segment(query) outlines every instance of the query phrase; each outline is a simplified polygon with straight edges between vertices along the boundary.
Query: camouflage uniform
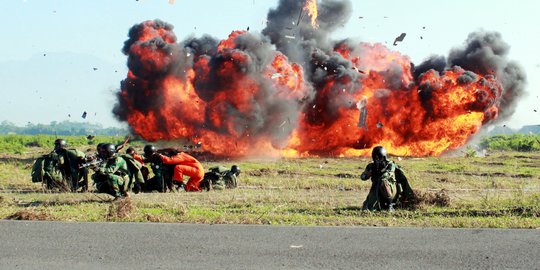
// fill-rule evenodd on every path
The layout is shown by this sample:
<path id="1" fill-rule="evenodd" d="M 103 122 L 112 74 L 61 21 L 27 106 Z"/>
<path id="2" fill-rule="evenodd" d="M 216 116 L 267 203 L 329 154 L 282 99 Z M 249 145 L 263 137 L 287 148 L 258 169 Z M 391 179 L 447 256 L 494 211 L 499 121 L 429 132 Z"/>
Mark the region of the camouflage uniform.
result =
<path id="1" fill-rule="evenodd" d="M 115 155 L 104 162 L 100 164 L 100 166 L 96 168 L 96 172 L 92 175 L 92 179 L 96 185 L 96 189 L 101 193 L 106 193 L 111 195 L 115 197 L 126 195 L 126 189 L 125 185 L 129 182 L 129 173 L 128 166 L 125 160 L 121 157 Z"/>
<path id="2" fill-rule="evenodd" d="M 389 210 L 393 209 L 393 205 L 401 199 L 411 198 L 414 194 L 402 169 L 392 161 L 387 161 L 385 165 L 380 168 L 376 167 L 375 163 L 368 164 L 364 172 L 362 173 L 361 178 L 364 181 L 371 178 L 372 184 L 371 188 L 362 208 L 365 210 Z"/>
<path id="3" fill-rule="evenodd" d="M 62 175 L 66 183 L 66 186 L 74 192 L 78 190 L 79 186 L 83 186 L 83 190 L 86 190 L 87 176 L 88 171 L 84 168 L 79 168 L 79 165 L 84 161 L 85 155 L 84 153 L 78 150 L 74 149 L 61 149 L 53 152 L 57 155 L 58 165 L 62 173 Z M 81 182 L 79 181 L 84 180 Z"/>
<path id="4" fill-rule="evenodd" d="M 143 164 L 130 155 L 124 154 L 126 155 L 121 155 L 121 158 L 124 159 L 127 165 L 128 170 L 129 180 L 126 184 L 125 187 L 126 191 L 131 191 L 131 189 L 136 185 L 138 192 L 143 184 L 144 186 L 144 180 L 143 176 L 141 172 L 141 168 L 143 167 Z"/>
<path id="5" fill-rule="evenodd" d="M 225 167 L 221 166 L 217 166 L 215 167 L 211 167 L 207 173 L 205 173 L 204 178 L 201 182 L 201 187 L 208 190 L 210 189 L 219 190 L 237 188 L 238 178 L 237 174 L 233 172 L 229 169 Z"/>
<path id="6" fill-rule="evenodd" d="M 142 186 L 142 191 L 147 192 L 157 191 L 160 192 L 174 191 L 174 187 L 172 179 L 174 172 L 174 165 L 167 165 L 162 162 L 160 158 L 155 158 L 152 162 L 146 161 L 151 164 L 150 166 L 154 175 L 151 179 L 145 179 L 145 182 Z"/>

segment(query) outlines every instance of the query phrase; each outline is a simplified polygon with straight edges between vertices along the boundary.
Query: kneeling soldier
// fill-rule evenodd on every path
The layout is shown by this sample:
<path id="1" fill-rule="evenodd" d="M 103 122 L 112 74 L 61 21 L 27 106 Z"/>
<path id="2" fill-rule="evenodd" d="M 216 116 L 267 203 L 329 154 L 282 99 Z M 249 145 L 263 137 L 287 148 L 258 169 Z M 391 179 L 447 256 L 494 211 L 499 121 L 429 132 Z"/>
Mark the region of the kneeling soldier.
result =
<path id="1" fill-rule="evenodd" d="M 95 173 L 91 176 L 99 193 L 106 193 L 115 197 L 115 199 L 121 196 L 129 197 L 125 185 L 129 180 L 129 173 L 126 161 L 122 158 L 116 155 L 116 149 L 114 144 L 105 144 L 102 148 L 100 155 L 103 161 L 99 166 L 95 168 Z"/>

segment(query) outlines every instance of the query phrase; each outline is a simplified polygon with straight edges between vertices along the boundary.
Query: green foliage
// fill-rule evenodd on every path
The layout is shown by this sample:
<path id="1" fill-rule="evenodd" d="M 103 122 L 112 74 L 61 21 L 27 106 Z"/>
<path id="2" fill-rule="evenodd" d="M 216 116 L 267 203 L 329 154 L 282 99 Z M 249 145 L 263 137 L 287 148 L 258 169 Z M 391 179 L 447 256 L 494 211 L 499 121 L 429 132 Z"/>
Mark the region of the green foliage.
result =
<path id="1" fill-rule="evenodd" d="M 469 146 L 466 149 L 465 153 L 465 157 L 470 158 L 476 157 L 477 155 L 476 151 L 473 147 Z"/>
<path id="2" fill-rule="evenodd" d="M 30 148 L 34 147 L 45 148 L 50 147 L 51 151 L 54 146 L 54 141 L 59 138 L 65 139 L 68 143 L 68 147 L 72 147 L 74 148 L 101 143 L 111 142 L 112 143 L 122 143 L 124 140 L 124 136 L 99 136 L 95 137 L 90 140 L 85 136 L 61 136 L 61 137 L 53 135 L 0 135 L 0 153 L 9 153 L 20 154 L 25 152 Z"/>
<path id="3" fill-rule="evenodd" d="M 129 133 L 125 128 L 116 128 L 112 127 L 106 128 L 99 124 L 64 121 L 61 122 L 53 121 L 49 124 L 33 124 L 29 122 L 25 127 L 19 127 L 8 121 L 4 121 L 0 123 L 0 134 L 23 134 L 32 135 L 45 134 L 62 136 L 71 135 L 93 135 L 114 136 Z"/>
<path id="4" fill-rule="evenodd" d="M 483 138 L 480 144 L 481 146 L 490 150 L 518 151 L 523 152 L 537 151 L 540 150 L 540 134 L 534 135 L 515 134 L 511 135 L 499 135 Z"/>

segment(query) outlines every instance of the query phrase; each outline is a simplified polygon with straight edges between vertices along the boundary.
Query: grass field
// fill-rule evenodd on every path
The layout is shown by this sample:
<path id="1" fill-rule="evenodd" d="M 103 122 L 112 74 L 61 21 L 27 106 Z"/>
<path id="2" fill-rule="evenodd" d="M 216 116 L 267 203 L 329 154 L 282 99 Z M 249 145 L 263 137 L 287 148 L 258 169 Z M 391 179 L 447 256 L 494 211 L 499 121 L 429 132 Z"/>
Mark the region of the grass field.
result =
<path id="1" fill-rule="evenodd" d="M 165 193 L 136 194 L 128 199 L 112 202 L 109 195 L 92 193 L 48 193 L 38 184 L 30 183 L 30 169 L 34 159 L 51 148 L 38 147 L 26 147 L 24 151 L 0 153 L 0 219 L 13 219 L 84 221 L 182 222 L 187 223 L 271 224 L 339 226 L 383 226 L 540 228 L 540 152 L 498 152 L 482 157 L 392 158 L 404 168 L 412 186 L 422 199 L 422 203 L 413 209 L 395 211 L 391 213 L 362 211 L 361 206 L 372 183 L 360 181 L 359 176 L 370 160 L 366 158 L 326 158 L 223 161 L 203 161 L 206 168 L 216 165 L 230 166 L 237 163 L 242 169 L 239 189 L 193 193 Z M 80 144 L 79 150 L 90 151 L 92 147 Z"/>

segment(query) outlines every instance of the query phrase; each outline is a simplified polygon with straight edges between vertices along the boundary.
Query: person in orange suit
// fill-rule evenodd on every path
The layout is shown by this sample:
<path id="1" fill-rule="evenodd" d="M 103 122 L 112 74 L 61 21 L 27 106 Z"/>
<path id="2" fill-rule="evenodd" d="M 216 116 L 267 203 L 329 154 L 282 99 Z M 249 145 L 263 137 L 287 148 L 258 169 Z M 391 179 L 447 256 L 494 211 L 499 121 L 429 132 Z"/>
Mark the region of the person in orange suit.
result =
<path id="1" fill-rule="evenodd" d="M 204 168 L 198 160 L 192 156 L 183 152 L 179 152 L 170 156 L 159 154 L 156 148 L 152 145 L 146 145 L 144 148 L 144 154 L 146 159 L 154 163 L 160 163 L 167 165 L 174 165 L 173 178 L 173 182 L 178 185 L 183 186 L 186 191 L 201 191 L 199 185 L 204 176 Z M 184 174 L 190 178 L 184 186 L 183 179 Z"/>

